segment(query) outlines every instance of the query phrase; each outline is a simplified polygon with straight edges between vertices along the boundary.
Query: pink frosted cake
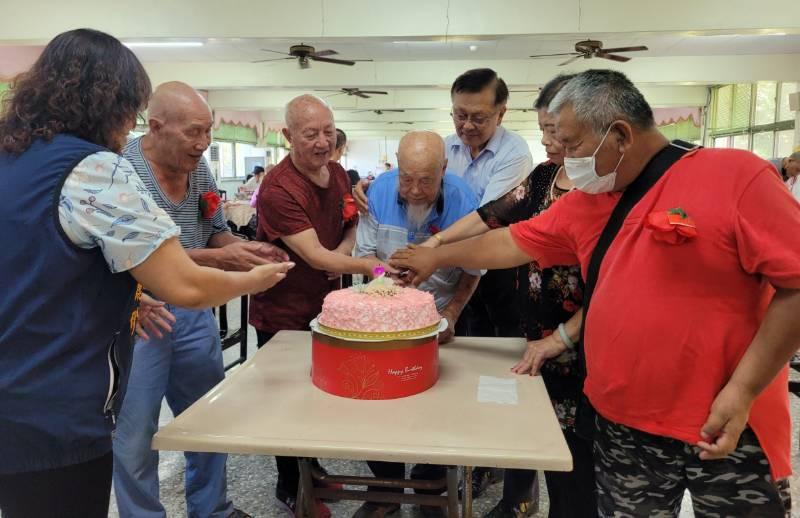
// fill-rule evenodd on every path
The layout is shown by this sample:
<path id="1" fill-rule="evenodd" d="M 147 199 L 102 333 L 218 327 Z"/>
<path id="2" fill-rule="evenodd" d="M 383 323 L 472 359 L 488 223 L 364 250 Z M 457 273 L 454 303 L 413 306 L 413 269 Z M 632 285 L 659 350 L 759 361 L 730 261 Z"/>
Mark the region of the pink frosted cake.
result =
<path id="1" fill-rule="evenodd" d="M 374 286 L 372 283 L 366 287 L 357 287 L 334 291 L 325 297 L 321 313 L 318 320 L 320 324 L 326 327 L 341 330 L 372 333 L 389 333 L 427 329 L 438 324 L 440 317 L 431 294 L 412 288 L 402 288 L 395 286 Z"/>
<path id="2" fill-rule="evenodd" d="M 312 383 L 323 391 L 339 396 L 357 399 L 390 399 L 414 395 L 432 387 L 438 379 L 438 334 L 441 322 L 432 295 L 415 289 L 398 287 L 387 277 L 381 275 L 368 284 L 332 292 L 325 297 L 320 317 L 312 324 Z"/>

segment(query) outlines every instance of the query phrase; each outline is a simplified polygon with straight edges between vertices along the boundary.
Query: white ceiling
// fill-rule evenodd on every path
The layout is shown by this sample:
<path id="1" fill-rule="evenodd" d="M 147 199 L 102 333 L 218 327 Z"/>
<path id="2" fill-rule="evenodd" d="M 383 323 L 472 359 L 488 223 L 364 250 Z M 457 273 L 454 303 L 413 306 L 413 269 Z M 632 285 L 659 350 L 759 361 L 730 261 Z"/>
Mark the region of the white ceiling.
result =
<path id="1" fill-rule="evenodd" d="M 601 40 L 606 48 L 646 45 L 650 50 L 626 54 L 632 57 L 743 55 L 776 54 L 792 54 L 800 52 L 800 34 L 706 34 L 690 35 L 683 32 L 663 33 L 623 33 L 561 34 L 460 38 L 456 41 L 393 39 L 373 39 L 368 41 L 353 38 L 300 40 L 259 38 L 193 39 L 204 43 L 203 47 L 165 49 L 161 48 L 136 48 L 136 53 L 145 62 L 248 62 L 256 60 L 276 58 L 280 59 L 280 55 L 260 50 L 265 49 L 286 53 L 291 45 L 303 43 L 314 46 L 317 50 L 334 49 L 344 59 L 369 59 L 386 62 L 407 61 L 527 59 L 529 55 L 573 52 L 575 43 L 585 39 Z M 263 66 L 292 66 L 296 63 L 273 62 Z M 149 41 L 143 38 L 134 41 Z"/>
<path id="2" fill-rule="evenodd" d="M 282 106 L 295 95 L 320 89 L 350 87 L 387 91 L 389 95 L 363 99 L 343 95 L 328 97 L 343 128 L 365 135 L 398 135 L 411 128 L 449 127 L 449 87 L 455 77 L 469 68 L 491 67 L 505 78 L 512 90 L 509 113 L 504 124 L 533 136 L 536 115 L 529 111 L 536 89 L 556 74 L 604 66 L 623 71 L 639 85 L 653 106 L 698 106 L 707 102 L 707 85 L 765 80 L 800 81 L 800 0 L 671 0 L 668 6 L 640 0 L 505 0 L 493 3 L 482 0 L 326 0 L 288 3 L 284 0 L 182 0 L 133 2 L 28 0 L 14 5 L 14 15 L 0 17 L 0 79 L 25 69 L 34 60 L 42 45 L 59 32 L 83 25 L 105 30 L 125 41 L 201 41 L 205 45 L 195 48 L 135 48 L 155 84 L 178 79 L 209 92 L 209 102 L 217 110 L 256 110 L 267 120 L 280 121 Z M 589 38 L 602 40 L 605 47 L 646 45 L 650 50 L 627 54 L 634 59 L 625 64 L 598 59 L 580 60 L 564 68 L 557 65 L 566 58 L 530 59 L 529 55 L 571 52 L 576 41 Z M 300 70 L 294 61 L 251 62 L 281 56 L 259 50 L 288 51 L 288 46 L 303 42 L 319 50 L 336 49 L 342 58 L 374 60 L 349 67 L 316 62 L 307 70 Z M 359 109 L 405 109 L 402 113 L 353 113 Z"/>

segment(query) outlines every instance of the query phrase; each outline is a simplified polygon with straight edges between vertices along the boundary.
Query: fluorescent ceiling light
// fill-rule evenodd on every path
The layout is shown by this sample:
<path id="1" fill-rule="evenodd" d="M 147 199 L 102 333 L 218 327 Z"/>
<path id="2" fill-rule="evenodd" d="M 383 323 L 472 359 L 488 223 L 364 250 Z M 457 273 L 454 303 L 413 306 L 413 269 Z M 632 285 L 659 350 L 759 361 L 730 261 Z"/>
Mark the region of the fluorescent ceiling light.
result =
<path id="1" fill-rule="evenodd" d="M 145 48 L 149 47 L 154 48 L 171 48 L 194 47 L 202 47 L 205 43 L 197 41 L 180 41 L 170 42 L 163 41 L 159 42 L 124 42 L 125 45 L 130 48 Z"/>

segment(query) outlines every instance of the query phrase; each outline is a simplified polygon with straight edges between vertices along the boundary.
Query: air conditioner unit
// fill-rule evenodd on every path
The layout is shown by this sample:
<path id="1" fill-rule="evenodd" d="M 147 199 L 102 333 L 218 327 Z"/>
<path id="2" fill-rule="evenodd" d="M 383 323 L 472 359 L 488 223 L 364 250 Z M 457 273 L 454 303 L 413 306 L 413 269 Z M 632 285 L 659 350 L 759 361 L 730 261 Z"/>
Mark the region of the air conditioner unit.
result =
<path id="1" fill-rule="evenodd" d="M 209 148 L 209 166 L 212 174 L 216 182 L 219 183 L 220 179 L 220 158 L 219 145 L 216 143 L 212 143 Z"/>

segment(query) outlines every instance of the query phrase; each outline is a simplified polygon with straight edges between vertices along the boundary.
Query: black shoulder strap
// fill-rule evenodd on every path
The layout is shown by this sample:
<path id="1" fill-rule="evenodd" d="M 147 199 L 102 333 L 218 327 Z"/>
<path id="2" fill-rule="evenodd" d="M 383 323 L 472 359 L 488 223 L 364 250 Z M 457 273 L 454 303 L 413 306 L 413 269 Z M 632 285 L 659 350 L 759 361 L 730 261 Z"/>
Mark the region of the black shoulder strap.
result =
<path id="1" fill-rule="evenodd" d="M 582 322 L 579 343 L 577 348 L 578 360 L 578 374 L 584 381 L 586 376 L 585 343 L 585 326 L 590 303 L 604 256 L 616 237 L 624 221 L 631 210 L 674 163 L 696 146 L 680 141 L 675 141 L 656 154 L 647 164 L 642 172 L 624 192 L 614 209 L 600 236 L 590 260 L 585 281 Z M 577 405 L 575 421 L 575 431 L 580 437 L 589 440 L 594 436 L 596 413 L 585 394 L 581 393 Z"/>
<path id="2" fill-rule="evenodd" d="M 697 146 L 682 141 L 676 140 L 658 152 L 648 163 L 640 175 L 627 187 L 613 211 L 599 238 L 591 257 L 587 271 L 583 300 L 583 311 L 578 354 L 583 377 L 586 373 L 584 349 L 584 335 L 586 320 L 590 303 L 604 256 L 616 237 L 625 219 L 632 209 L 675 162 Z"/>

